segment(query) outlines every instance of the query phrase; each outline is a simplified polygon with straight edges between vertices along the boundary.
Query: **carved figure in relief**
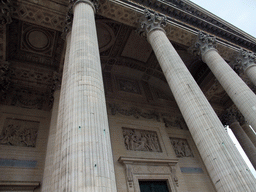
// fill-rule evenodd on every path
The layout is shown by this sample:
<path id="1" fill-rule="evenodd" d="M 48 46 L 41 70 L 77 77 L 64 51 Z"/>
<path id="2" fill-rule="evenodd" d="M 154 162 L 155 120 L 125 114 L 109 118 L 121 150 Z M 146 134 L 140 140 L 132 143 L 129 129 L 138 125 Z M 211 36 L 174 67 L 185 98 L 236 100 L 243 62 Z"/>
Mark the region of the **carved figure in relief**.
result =
<path id="1" fill-rule="evenodd" d="M 184 139 L 172 139 L 171 137 L 171 143 L 174 149 L 175 153 L 177 157 L 193 157 L 192 151 L 191 150 L 188 145 L 186 140 Z"/>
<path id="2" fill-rule="evenodd" d="M 161 150 L 157 136 L 155 132 L 142 130 L 127 129 L 123 129 L 123 131 L 124 143 L 127 150 L 140 151 L 146 151 L 161 152 Z"/>
<path id="3" fill-rule="evenodd" d="M 0 144 L 16 146 L 33 147 L 35 147 L 35 145 L 37 134 L 37 128 L 30 127 L 26 127 L 28 124 L 34 124 L 37 125 L 38 123 L 39 122 L 34 122 L 30 123 L 29 121 L 11 120 L 7 119 L 8 122 L 13 121 L 13 123 L 7 124 L 3 129 L 3 131 L 0 137 Z"/>

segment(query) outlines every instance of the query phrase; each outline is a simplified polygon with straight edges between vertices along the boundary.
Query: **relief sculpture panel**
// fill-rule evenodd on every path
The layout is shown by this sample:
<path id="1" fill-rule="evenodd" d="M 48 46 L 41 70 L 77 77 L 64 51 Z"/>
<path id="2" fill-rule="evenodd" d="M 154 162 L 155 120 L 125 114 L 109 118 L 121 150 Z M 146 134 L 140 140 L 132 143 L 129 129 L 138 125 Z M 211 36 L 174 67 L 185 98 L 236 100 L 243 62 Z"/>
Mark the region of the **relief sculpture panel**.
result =
<path id="1" fill-rule="evenodd" d="M 188 144 L 187 140 L 186 139 L 174 138 L 170 138 L 171 142 L 172 145 L 176 155 L 176 157 L 194 157 L 191 149 Z"/>
<path id="2" fill-rule="evenodd" d="M 139 130 L 137 129 L 123 128 L 123 133 L 124 143 L 127 150 L 138 151 L 161 152 L 162 152 L 157 134 L 155 131 Z"/>
<path id="3" fill-rule="evenodd" d="M 19 146 L 26 147 L 35 147 L 36 143 L 36 140 L 39 126 L 39 122 L 35 121 L 31 121 L 25 120 L 6 118 L 2 132 L 0 136 L 0 144 L 3 145 Z"/>

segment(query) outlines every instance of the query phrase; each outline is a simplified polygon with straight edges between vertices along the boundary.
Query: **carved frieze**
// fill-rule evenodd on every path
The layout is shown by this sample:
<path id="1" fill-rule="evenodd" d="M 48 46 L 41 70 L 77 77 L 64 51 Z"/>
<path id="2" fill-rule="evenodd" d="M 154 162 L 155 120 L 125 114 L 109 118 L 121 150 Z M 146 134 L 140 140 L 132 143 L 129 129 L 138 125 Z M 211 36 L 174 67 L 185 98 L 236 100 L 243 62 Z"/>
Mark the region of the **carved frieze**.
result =
<path id="1" fill-rule="evenodd" d="M 5 145 L 17 146 L 28 147 L 35 147 L 36 145 L 36 140 L 39 127 L 39 122 L 26 120 L 16 119 L 6 118 L 8 119 L 5 119 L 4 125 L 0 138 L 0 144 Z"/>
<path id="2" fill-rule="evenodd" d="M 179 129 L 186 130 L 188 129 L 186 124 L 183 118 L 182 117 L 178 117 L 172 116 L 174 117 L 163 117 L 163 121 L 165 125 L 165 127 L 170 128 L 174 128 Z"/>
<path id="3" fill-rule="evenodd" d="M 194 156 L 190 147 L 186 139 L 176 138 L 170 138 L 171 143 L 175 152 L 176 156 L 177 157 L 181 158 L 186 157 L 194 157 Z"/>
<path id="4" fill-rule="evenodd" d="M 14 106 L 23 108 L 36 109 L 48 111 L 51 109 L 53 100 L 52 99 L 51 95 L 51 91 L 46 89 L 47 90 L 39 90 L 36 88 L 30 89 L 32 88 L 22 87 L 18 87 L 15 83 L 8 91 L 6 94 L 7 95 L 5 99 L 1 101 L 1 104 Z"/>
<path id="5" fill-rule="evenodd" d="M 136 151 L 141 151 L 158 152 L 162 152 L 157 134 L 155 131 L 141 130 L 137 129 L 123 128 L 123 132 L 124 144 L 127 150 Z"/>
<path id="6" fill-rule="evenodd" d="M 121 106 L 114 104 L 109 104 L 110 110 L 111 110 L 111 114 L 114 115 L 119 114 L 127 116 L 132 116 L 138 119 L 141 117 L 145 118 L 146 119 L 154 119 L 159 122 L 160 122 L 160 117 L 158 113 L 154 111 L 142 112 L 140 109 L 132 107 L 133 108 L 125 109 L 121 108 Z"/>

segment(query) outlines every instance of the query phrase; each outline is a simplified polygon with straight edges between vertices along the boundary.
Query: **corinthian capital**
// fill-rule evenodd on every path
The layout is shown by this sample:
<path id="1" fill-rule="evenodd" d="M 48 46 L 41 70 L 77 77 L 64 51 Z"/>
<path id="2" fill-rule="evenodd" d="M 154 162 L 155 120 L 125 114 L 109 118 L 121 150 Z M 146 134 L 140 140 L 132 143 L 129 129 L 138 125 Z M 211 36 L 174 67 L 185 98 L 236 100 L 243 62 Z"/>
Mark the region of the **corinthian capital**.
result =
<path id="1" fill-rule="evenodd" d="M 164 31 L 164 29 L 163 29 L 166 25 L 166 18 L 165 16 L 161 16 L 157 13 L 156 12 L 152 13 L 150 13 L 148 9 L 145 9 L 144 11 L 144 15 L 141 17 L 140 22 L 140 28 L 138 30 L 140 34 L 144 34 L 148 35 L 148 33 L 152 31 L 157 29 L 160 30 Z"/>
<path id="2" fill-rule="evenodd" d="M 202 57 L 203 57 L 204 54 L 208 51 L 212 49 L 215 49 L 216 45 L 216 37 L 212 37 L 208 34 L 204 34 L 201 30 L 198 34 L 196 44 L 195 42 L 195 46 L 198 50 Z"/>
<path id="3" fill-rule="evenodd" d="M 72 5 L 72 7 L 77 4 L 80 3 L 87 3 L 91 5 L 93 8 L 95 12 L 98 8 L 99 6 L 99 1 L 97 0 L 69 0 L 71 5 Z"/>
<path id="4" fill-rule="evenodd" d="M 11 17 L 12 15 L 13 9 L 13 5 L 12 0 L 0 0 L 0 24 L 4 25 L 5 24 L 10 24 L 12 21 Z"/>
<path id="5" fill-rule="evenodd" d="M 256 57 L 254 53 L 241 49 L 240 48 L 239 53 L 236 59 L 236 66 L 238 66 L 238 67 L 243 69 L 244 71 L 251 66 L 256 65 Z"/>

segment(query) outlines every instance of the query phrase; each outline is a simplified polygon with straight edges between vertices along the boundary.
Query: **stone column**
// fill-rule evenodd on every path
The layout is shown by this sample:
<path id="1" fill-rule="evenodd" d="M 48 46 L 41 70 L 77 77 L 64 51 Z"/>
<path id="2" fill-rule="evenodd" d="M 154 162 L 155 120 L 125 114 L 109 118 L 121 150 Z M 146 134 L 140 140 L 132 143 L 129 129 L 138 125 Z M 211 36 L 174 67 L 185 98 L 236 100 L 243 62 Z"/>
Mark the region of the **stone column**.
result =
<path id="1" fill-rule="evenodd" d="M 107 115 L 104 89 L 96 29 L 94 13 L 95 9 L 94 3 L 88 0 L 72 1 L 73 13 L 73 22 L 71 34 L 71 42 L 67 74 L 65 78 L 63 76 L 63 82 L 65 82 L 65 91 L 61 95 L 61 99 L 64 107 L 63 114 L 59 119 L 60 125 L 57 131 L 55 149 L 55 160 L 54 189 L 51 191 L 77 191 L 100 192 L 116 192 L 116 187 L 113 160 L 110 138 Z"/>
<path id="2" fill-rule="evenodd" d="M 243 119 L 241 116 L 240 112 L 234 107 L 230 107 L 226 112 L 224 116 L 224 118 L 222 118 L 222 121 L 224 125 L 229 125 L 229 126 L 240 144 L 246 154 L 254 167 L 255 169 L 256 167 L 256 148 L 252 142 L 243 129 L 238 121 L 238 119 Z"/>
<path id="3" fill-rule="evenodd" d="M 240 51 L 239 49 L 239 54 L 236 60 L 240 68 L 242 68 L 244 72 L 249 78 L 256 87 L 256 64 L 255 62 L 256 58 L 254 53 L 246 51 L 242 49 Z"/>
<path id="4" fill-rule="evenodd" d="M 65 109 L 64 102 L 66 87 L 67 79 L 67 75 L 70 49 L 71 35 L 71 34 L 66 27 L 65 30 L 66 46 L 66 50 L 63 70 L 62 77 L 61 90 L 55 93 L 55 94 L 60 94 L 59 98 L 56 96 L 54 103 L 52 111 L 52 115 L 49 134 L 48 139 L 46 158 L 45 163 L 45 167 L 42 186 L 42 192 L 56 191 L 55 190 L 55 181 L 59 179 L 60 178 L 60 174 L 59 173 L 61 160 L 60 157 L 62 143 L 63 115 Z M 53 116 L 53 115 L 57 115 L 57 117 Z M 55 117 L 57 121 L 56 123 L 55 121 Z M 54 111 L 58 110 L 57 113 Z"/>
<path id="5" fill-rule="evenodd" d="M 233 132 L 240 144 L 243 149 L 254 167 L 256 170 L 256 149 L 252 142 L 251 141 L 242 128 L 237 120 L 236 120 L 229 124 L 229 126 Z"/>
<path id="6" fill-rule="evenodd" d="M 54 151 L 55 142 L 56 130 L 58 113 L 59 103 L 60 91 L 58 88 L 54 93 L 54 100 L 52 110 L 51 122 L 50 123 L 48 138 L 46 155 L 45 160 L 44 172 L 43 177 L 42 187 L 42 191 L 48 192 L 46 191 L 51 191 L 50 189 L 53 171 L 53 167 Z"/>
<path id="7" fill-rule="evenodd" d="M 256 96 L 253 92 L 245 83 L 234 71 L 225 61 L 219 54 L 215 48 L 216 40 L 215 38 L 208 36 L 210 35 L 205 35 L 201 32 L 199 32 L 198 39 L 196 46 L 200 49 L 201 57 L 202 55 L 202 60 L 206 63 L 213 73 L 224 89 L 232 100 L 236 106 L 247 120 L 252 127 L 256 127 Z"/>
<path id="8" fill-rule="evenodd" d="M 251 141 L 254 145 L 256 148 L 256 135 L 252 129 L 252 127 L 251 129 L 249 125 L 246 121 L 243 125 L 242 123 L 242 127 L 245 132 L 250 139 Z"/>
<path id="9" fill-rule="evenodd" d="M 253 191 L 256 187 L 256 181 L 229 137 L 225 131 L 222 124 L 190 73 L 167 37 L 162 27 L 165 23 L 165 19 L 157 14 L 152 14 L 145 10 L 145 15 L 141 22 L 141 28 L 146 34 L 148 40 L 152 47 L 173 94 L 183 116 L 186 122 L 203 160 L 217 191 Z"/>

